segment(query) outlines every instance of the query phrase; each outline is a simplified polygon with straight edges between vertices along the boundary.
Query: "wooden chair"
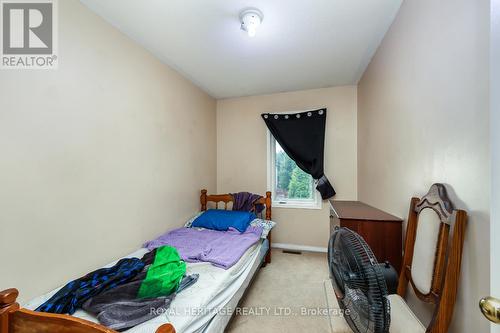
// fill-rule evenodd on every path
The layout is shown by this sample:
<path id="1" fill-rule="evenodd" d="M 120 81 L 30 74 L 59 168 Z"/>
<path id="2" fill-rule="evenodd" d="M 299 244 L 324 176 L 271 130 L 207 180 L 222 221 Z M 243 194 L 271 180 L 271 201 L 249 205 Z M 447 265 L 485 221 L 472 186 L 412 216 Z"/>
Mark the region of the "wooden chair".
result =
<path id="1" fill-rule="evenodd" d="M 462 210 L 455 210 L 443 184 L 433 184 L 427 194 L 421 198 L 412 198 L 409 212 L 404 251 L 403 265 L 401 270 L 397 294 L 389 296 L 391 308 L 391 333 L 446 333 L 450 325 L 457 293 L 467 216 L 466 212 Z M 431 320 L 427 328 L 422 324 L 409 308 L 404 299 L 409 284 L 420 301 L 435 305 L 435 309 Z"/>

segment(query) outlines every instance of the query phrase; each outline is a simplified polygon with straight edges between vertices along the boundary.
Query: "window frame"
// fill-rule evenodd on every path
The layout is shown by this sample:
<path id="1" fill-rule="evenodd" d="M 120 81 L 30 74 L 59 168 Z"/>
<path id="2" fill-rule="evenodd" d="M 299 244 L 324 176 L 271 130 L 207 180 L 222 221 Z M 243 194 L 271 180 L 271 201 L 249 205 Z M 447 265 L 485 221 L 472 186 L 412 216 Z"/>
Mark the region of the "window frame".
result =
<path id="1" fill-rule="evenodd" d="M 279 208 L 308 209 L 313 209 L 317 210 L 322 209 L 322 201 L 318 191 L 317 191 L 313 185 L 313 200 L 296 199 L 292 199 L 276 200 L 275 186 L 276 180 L 276 141 L 268 129 L 267 130 L 267 188 L 272 194 L 272 206 Z"/>

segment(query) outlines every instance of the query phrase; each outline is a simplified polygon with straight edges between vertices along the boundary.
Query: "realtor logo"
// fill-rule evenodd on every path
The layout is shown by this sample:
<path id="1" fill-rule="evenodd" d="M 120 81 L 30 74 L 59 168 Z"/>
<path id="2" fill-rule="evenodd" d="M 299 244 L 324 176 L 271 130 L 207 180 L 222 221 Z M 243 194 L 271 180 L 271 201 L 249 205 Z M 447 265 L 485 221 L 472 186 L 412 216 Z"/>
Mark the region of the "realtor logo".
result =
<path id="1" fill-rule="evenodd" d="M 50 69 L 57 68 L 57 41 L 56 36 L 57 30 L 56 19 L 57 21 L 56 0 L 24 1 L 16 0 L 0 0 L 0 16 L 2 21 L 1 26 L 2 30 L 1 37 L 2 41 L 1 50 L 1 68 L 6 69 Z"/>

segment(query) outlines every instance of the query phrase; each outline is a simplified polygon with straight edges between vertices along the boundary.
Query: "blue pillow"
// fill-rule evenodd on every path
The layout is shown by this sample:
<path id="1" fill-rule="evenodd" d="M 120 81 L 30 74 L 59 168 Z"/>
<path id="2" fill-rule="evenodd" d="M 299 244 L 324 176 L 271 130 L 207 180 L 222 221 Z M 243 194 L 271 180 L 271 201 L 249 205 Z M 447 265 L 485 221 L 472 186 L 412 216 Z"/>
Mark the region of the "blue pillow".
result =
<path id="1" fill-rule="evenodd" d="M 227 231 L 231 226 L 241 232 L 245 232 L 249 225 L 256 217 L 255 213 L 241 211 L 219 210 L 211 209 L 206 211 L 194 220 L 191 226 L 194 227 L 200 227 L 215 230 L 223 231 Z"/>

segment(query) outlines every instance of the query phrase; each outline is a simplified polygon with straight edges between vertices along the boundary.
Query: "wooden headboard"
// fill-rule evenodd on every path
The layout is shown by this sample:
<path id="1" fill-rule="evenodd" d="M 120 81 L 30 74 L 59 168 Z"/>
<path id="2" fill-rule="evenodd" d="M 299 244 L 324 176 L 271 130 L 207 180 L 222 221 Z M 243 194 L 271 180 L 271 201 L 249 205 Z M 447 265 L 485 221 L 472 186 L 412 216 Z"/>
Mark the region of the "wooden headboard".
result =
<path id="1" fill-rule="evenodd" d="M 219 202 L 224 202 L 224 209 L 227 210 L 228 208 L 228 203 L 234 202 L 234 197 L 230 194 L 207 194 L 207 189 L 202 189 L 200 199 L 201 207 L 201 211 L 207 211 L 207 202 L 214 202 L 216 209 L 220 209 L 218 208 Z M 267 191 L 266 195 L 257 200 L 254 204 L 254 211 L 256 204 L 261 204 L 265 206 L 265 212 L 266 220 L 271 220 L 272 216 L 271 197 L 271 192 Z"/>

